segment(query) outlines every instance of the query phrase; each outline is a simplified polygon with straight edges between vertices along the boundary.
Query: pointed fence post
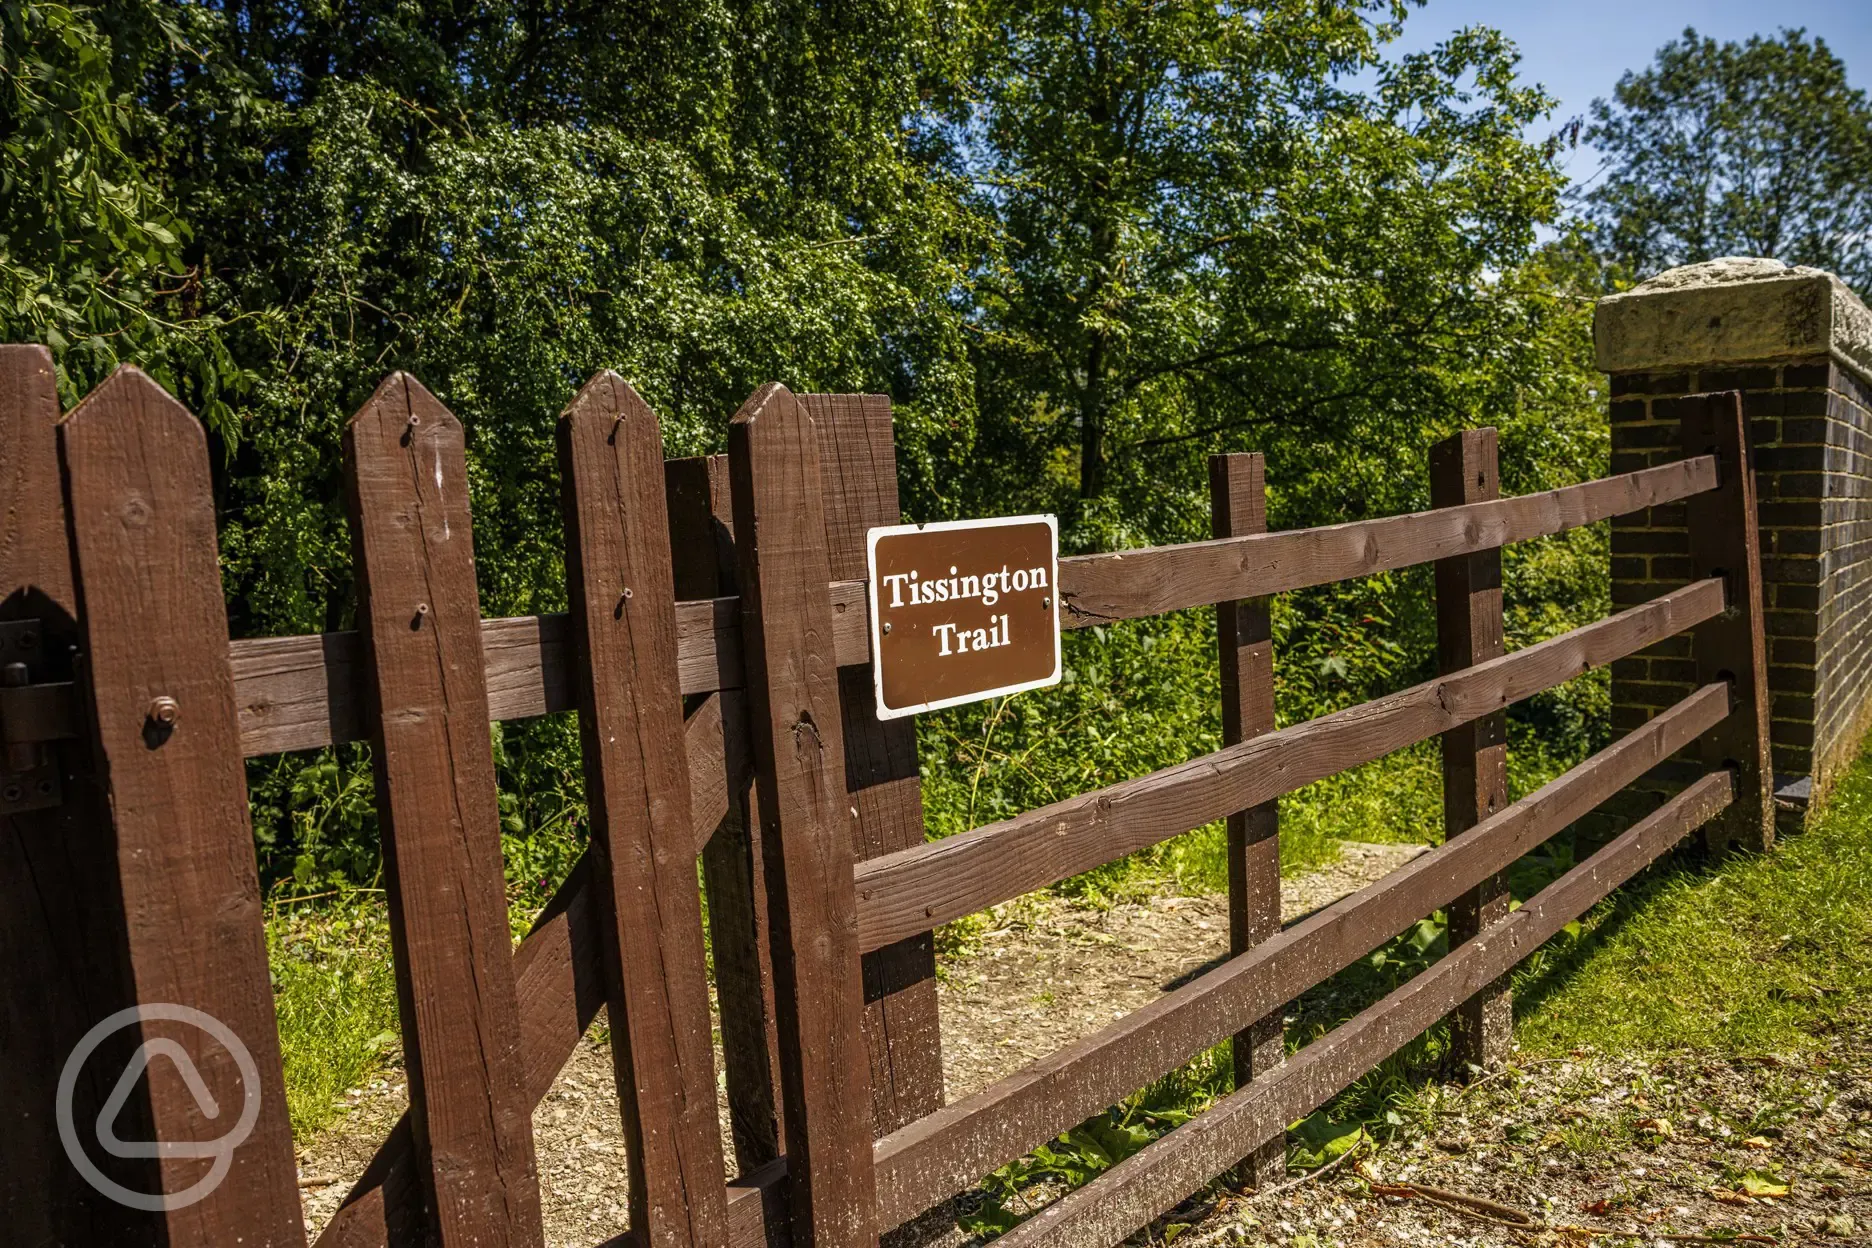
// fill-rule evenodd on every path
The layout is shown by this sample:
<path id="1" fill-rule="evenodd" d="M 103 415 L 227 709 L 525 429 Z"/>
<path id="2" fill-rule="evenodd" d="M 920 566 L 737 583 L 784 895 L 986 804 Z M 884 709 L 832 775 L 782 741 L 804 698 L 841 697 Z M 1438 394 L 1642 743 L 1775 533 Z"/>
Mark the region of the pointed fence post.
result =
<path id="1" fill-rule="evenodd" d="M 386 380 L 347 425 L 345 443 L 362 633 L 366 644 L 374 726 L 373 749 L 411 1107 L 411 1129 L 433 1231 L 443 1248 L 538 1248 L 543 1235 L 508 919 L 462 425 L 413 378 L 399 372 Z"/>
<path id="2" fill-rule="evenodd" d="M 805 410 L 784 387 L 770 384 L 757 391 L 734 417 L 730 432 L 730 461 L 743 619 L 743 644 L 769 892 L 790 1196 L 795 1242 L 821 1248 L 870 1248 L 877 1243 L 871 1105 L 853 875 L 857 814 L 847 803 L 820 462 L 814 427 Z"/>
<path id="3" fill-rule="evenodd" d="M 614 1062 L 626 1135 L 632 1230 L 648 1248 L 706 1248 L 726 1242 L 728 1231 L 690 797 L 677 660 L 677 624 L 662 445 L 657 418 L 622 378 L 606 371 L 593 378 L 568 407 L 559 424 L 569 594 L 576 649 L 580 723 L 591 825 L 592 889 L 600 918 Z"/>
<path id="4" fill-rule="evenodd" d="M 1266 598 L 1220 603 L 1217 616 L 1225 746 L 1235 744 L 1276 729 L 1270 604 Z M 1227 822 L 1231 956 L 1239 955 L 1280 931 L 1281 913 L 1277 801 L 1271 801 L 1230 816 Z M 1259 452 L 1213 455 L 1209 461 L 1213 537 L 1223 538 L 1266 532 L 1265 459 Z M 1285 1057 L 1282 1015 L 1278 1010 L 1236 1034 L 1232 1046 L 1236 1088 L 1276 1068 Z M 1287 1167 L 1284 1131 L 1265 1140 L 1244 1162 L 1248 1181 L 1259 1189 L 1281 1180 Z"/>
<path id="5" fill-rule="evenodd" d="M 124 1020 L 152 1054 L 168 1051 L 179 1070 L 149 1067 L 149 1116 L 154 1140 L 166 1143 L 228 1141 L 225 1162 L 181 1153 L 157 1162 L 168 1209 L 143 1208 L 153 1215 L 134 1239 L 156 1232 L 169 1244 L 304 1245 L 270 977 L 228 640 L 207 440 L 196 419 L 146 375 L 123 367 L 75 408 L 58 428 L 83 643 L 83 695 L 88 702 L 93 754 L 115 828 L 113 854 L 94 867 L 113 876 L 122 898 L 125 944 L 142 1021 Z M 178 1077 L 182 1057 L 192 1064 L 212 1103 Z M 120 1204 L 147 1193 L 111 1193 Z"/>
<path id="6" fill-rule="evenodd" d="M 1435 568 L 1439 671 L 1446 675 L 1501 656 L 1505 649 L 1500 550 L 1494 549 L 1437 561 Z M 1446 839 L 1463 833 L 1507 806 L 1505 713 L 1495 713 L 1445 733 L 1441 739 Z M 1431 502 L 1437 508 L 1499 499 L 1498 435 L 1493 427 L 1462 431 L 1437 444 L 1431 451 Z M 1499 982 L 1468 1000 L 1452 1016 L 1452 1060 L 1459 1069 L 1496 1067 L 1512 1052 L 1512 1003 L 1506 982 Z M 1448 908 L 1451 947 L 1475 937 L 1510 913 L 1506 876 L 1497 875 Z"/>
<path id="7" fill-rule="evenodd" d="M 774 992 L 762 839 L 751 774 L 728 795 L 728 811 L 701 851 L 732 1139 L 738 1173 L 748 1174 L 781 1156 L 784 1131 L 778 1083 L 779 1043 L 774 1018 Z M 736 596 L 738 583 L 727 455 L 666 460 L 665 475 L 677 596 L 681 601 Z M 725 743 L 746 752 L 747 721 L 746 690 L 720 691 Z"/>

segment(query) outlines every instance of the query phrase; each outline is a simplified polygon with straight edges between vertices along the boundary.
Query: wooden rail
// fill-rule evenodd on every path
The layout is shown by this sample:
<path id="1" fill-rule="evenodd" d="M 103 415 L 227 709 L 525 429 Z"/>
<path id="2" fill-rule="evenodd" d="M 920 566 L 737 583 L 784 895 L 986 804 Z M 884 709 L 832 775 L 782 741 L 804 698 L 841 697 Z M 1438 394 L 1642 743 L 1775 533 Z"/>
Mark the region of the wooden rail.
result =
<path id="1" fill-rule="evenodd" d="M 1554 534 L 1648 507 L 1665 505 L 1711 489 L 1718 483 L 1716 458 L 1705 456 L 1535 494 L 1339 525 L 1080 557 L 1060 562 L 1061 594 L 1077 626 L 1141 617 L 1225 601 L 1280 593 L 1469 554 Z"/>
<path id="2" fill-rule="evenodd" d="M 1710 578 L 1536 645 L 1382 698 L 999 822 L 862 864 L 858 871 L 860 943 L 866 950 L 888 944 L 905 932 L 947 922 L 1065 879 L 1207 823 L 1428 738 L 1621 658 L 1723 611 L 1723 582 Z"/>
<path id="3" fill-rule="evenodd" d="M 1703 457 L 1527 496 L 1316 529 L 1261 534 L 1060 560 L 1060 575 L 1068 629 L 1297 589 L 1551 535 L 1641 507 L 1663 505 L 1712 488 L 1715 458 Z M 244 749 L 249 756 L 320 747 L 368 736 L 361 639 L 351 631 L 319 635 L 238 640 L 231 647 Z M 490 713 L 499 721 L 574 709 L 569 622 L 564 614 L 488 619 L 482 625 Z M 679 680 L 684 695 L 740 687 L 744 684 L 737 597 L 677 603 Z M 864 582 L 847 580 L 830 583 L 834 653 L 840 666 L 869 662 L 869 629 Z"/>
<path id="4" fill-rule="evenodd" d="M 1734 800 L 1730 773 L 1711 772 L 1548 887 L 1492 929 L 1488 941 L 1469 941 L 1392 993 L 1303 1050 L 1267 1079 L 1256 1081 L 1053 1204 L 996 1241 L 1011 1248 L 1075 1248 L 1090 1244 L 1114 1244 L 1228 1168 L 1256 1138 L 1306 1115 L 1504 973 L 1617 887 L 1723 810 Z"/>

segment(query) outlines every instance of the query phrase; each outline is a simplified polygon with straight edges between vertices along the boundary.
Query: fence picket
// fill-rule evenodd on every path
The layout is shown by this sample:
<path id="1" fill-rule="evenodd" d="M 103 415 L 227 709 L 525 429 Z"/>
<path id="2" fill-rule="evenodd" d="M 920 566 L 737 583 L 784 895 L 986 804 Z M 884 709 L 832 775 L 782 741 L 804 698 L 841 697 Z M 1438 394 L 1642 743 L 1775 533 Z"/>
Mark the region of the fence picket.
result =
<path id="1" fill-rule="evenodd" d="M 730 463 L 743 614 L 743 645 L 751 698 L 750 720 L 765 841 L 792 1221 L 796 1241 L 819 1248 L 869 1247 L 877 1243 L 871 1151 L 872 1115 L 862 1028 L 863 999 L 852 876 L 857 814 L 846 804 L 836 671 L 832 645 L 829 575 L 819 458 L 812 420 L 784 387 L 769 384 L 756 392 L 736 415 L 730 429 Z"/>
<path id="2" fill-rule="evenodd" d="M 1446 675 L 1500 657 L 1505 650 L 1500 548 L 1491 548 L 1440 560 L 1435 566 L 1439 672 Z M 1508 805 L 1506 713 L 1498 712 L 1456 727 L 1441 736 L 1446 839 L 1466 832 Z M 1451 507 L 1496 500 L 1500 493 L 1497 430 L 1484 428 L 1459 432 L 1431 449 L 1431 499 L 1434 507 Z M 1507 983 L 1501 982 L 1463 1004 L 1451 1017 L 1452 1064 L 1459 1070 L 1495 1067 L 1509 1057 L 1512 1045 L 1512 1005 Z M 1449 907 L 1449 940 L 1453 948 L 1509 914 L 1507 877 L 1498 875 Z"/>
<path id="3" fill-rule="evenodd" d="M 71 545 L 81 608 L 85 680 L 97 776 L 107 794 L 116 843 L 107 862 L 122 896 L 124 943 L 139 1005 L 198 1010 L 237 1037 L 248 1063 L 199 1023 L 143 1021 L 142 1038 L 180 1043 L 214 1100 L 212 1109 L 162 1063 L 149 1069 L 149 1138 L 166 1141 L 226 1139 L 250 1127 L 218 1186 L 205 1159 L 170 1155 L 159 1160 L 163 1191 L 175 1195 L 202 1181 L 210 1188 L 199 1201 L 148 1219 L 145 1235 L 160 1227 L 167 1243 L 302 1245 L 304 1241 L 275 1016 L 262 929 L 263 918 L 233 687 L 206 435 L 196 419 L 145 374 L 122 367 L 73 410 L 59 427 Z"/>
<path id="4" fill-rule="evenodd" d="M 416 380 L 398 372 L 387 379 L 346 426 L 345 443 L 362 629 L 375 711 L 374 756 L 409 1087 L 412 1134 L 435 1232 L 442 1246 L 539 1246 L 543 1236 L 507 914 L 462 427 Z"/>
<path id="5" fill-rule="evenodd" d="M 1273 653 L 1269 599 L 1255 598 L 1222 603 L 1217 609 L 1224 745 L 1232 745 L 1275 729 Z M 1279 931 L 1281 918 L 1277 798 L 1229 816 L 1227 823 L 1231 955 L 1239 955 Z M 1265 459 L 1260 453 L 1213 455 L 1209 462 L 1213 537 L 1224 538 L 1266 532 Z M 1231 1047 L 1236 1088 L 1277 1067 L 1285 1057 L 1282 1011 L 1278 1009 L 1234 1035 Z M 1243 1162 L 1247 1180 L 1258 1187 L 1282 1180 L 1287 1169 L 1284 1130 L 1258 1143 Z"/>
<path id="6" fill-rule="evenodd" d="M 647 1246 L 716 1246 L 727 1233 L 707 985 L 677 671 L 675 597 L 661 439 L 657 418 L 621 377 L 604 371 L 582 388 L 561 418 L 559 428 L 568 587 L 576 641 L 581 731 L 591 829 L 592 885 L 604 954 L 614 1062 L 629 1161 L 631 1228 Z"/>
<path id="7" fill-rule="evenodd" d="M 761 836 L 751 769 L 742 766 L 740 783 L 725 795 L 725 812 L 701 851 L 707 900 L 731 1134 L 738 1173 L 749 1173 L 779 1157 L 784 1132 L 778 1088 L 779 1042 L 774 1016 L 773 980 Z M 685 601 L 735 595 L 738 583 L 727 455 L 668 460 L 665 471 L 677 595 Z M 747 751 L 744 691 L 721 694 L 741 711 L 727 740 Z"/>
<path id="8" fill-rule="evenodd" d="M 874 1133 L 881 1136 L 941 1107 L 944 1097 L 933 934 L 926 930 L 863 956 L 866 1042 L 871 1054 Z M 889 396 L 812 394 L 798 397 L 816 428 L 827 515 L 827 545 L 833 579 L 861 580 L 868 575 L 867 534 L 871 527 L 898 524 L 901 518 Z M 845 794 L 858 813 L 858 858 L 864 860 L 924 843 L 925 828 L 915 727 L 912 720 L 880 721 L 876 715 L 872 668 L 867 662 L 841 666 L 838 673 L 845 759 Z M 931 1220 L 943 1223 L 945 1210 L 937 1210 Z"/>
<path id="9" fill-rule="evenodd" d="M 528 1100 L 537 1107 L 605 1002 L 603 960 L 590 886 L 589 852 L 576 863 L 513 956 Z M 380 1248 L 417 1241 L 423 1233 L 413 1144 L 407 1110 L 317 1241 L 319 1248 Z M 739 694 L 710 696 L 690 713 L 684 725 L 685 752 L 689 760 L 693 831 L 699 841 L 722 817 L 720 804 L 710 796 L 747 783 L 745 751 L 724 749 L 724 734 L 735 740 L 745 735 Z M 718 777 L 726 769 L 726 786 Z"/>

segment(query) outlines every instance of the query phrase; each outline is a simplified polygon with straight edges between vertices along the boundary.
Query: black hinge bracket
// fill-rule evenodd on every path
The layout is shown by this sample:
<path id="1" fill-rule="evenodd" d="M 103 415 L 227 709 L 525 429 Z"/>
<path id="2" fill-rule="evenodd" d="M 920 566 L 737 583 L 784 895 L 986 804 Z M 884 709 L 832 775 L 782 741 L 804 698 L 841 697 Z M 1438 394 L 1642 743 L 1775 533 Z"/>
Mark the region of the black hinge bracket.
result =
<path id="1" fill-rule="evenodd" d="M 0 816 L 57 806 L 63 801 L 59 759 L 49 743 L 77 736 L 77 703 L 75 687 L 70 681 L 32 683 L 34 675 L 48 667 L 47 645 L 39 620 L 0 621 Z"/>

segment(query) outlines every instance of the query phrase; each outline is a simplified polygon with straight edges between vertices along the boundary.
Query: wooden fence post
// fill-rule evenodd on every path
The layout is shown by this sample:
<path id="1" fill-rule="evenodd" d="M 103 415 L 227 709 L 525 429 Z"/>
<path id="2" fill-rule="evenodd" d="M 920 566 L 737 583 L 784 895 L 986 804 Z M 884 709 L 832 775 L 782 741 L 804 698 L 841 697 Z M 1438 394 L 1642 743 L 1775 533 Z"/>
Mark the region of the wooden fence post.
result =
<path id="1" fill-rule="evenodd" d="M 442 1248 L 540 1245 L 543 1235 L 531 1126 L 532 1104 L 524 1085 L 514 965 L 507 911 L 463 435 L 459 422 L 416 380 L 398 372 L 386 380 L 347 425 L 344 437 L 359 598 L 359 621 L 368 654 L 375 768 L 415 1148 L 432 1224 Z"/>
<path id="2" fill-rule="evenodd" d="M 600 919 L 613 1052 L 629 1160 L 631 1228 L 648 1248 L 711 1248 L 727 1240 L 726 1204 L 711 1044 L 707 986 L 678 668 L 675 597 L 661 439 L 657 418 L 622 378 L 603 371 L 575 396 L 559 424 L 568 585 L 576 646 L 580 725 L 590 814 L 593 893 Z"/>
<path id="3" fill-rule="evenodd" d="M 855 814 L 846 802 L 820 463 L 814 428 L 805 411 L 785 388 L 771 383 L 757 391 L 734 417 L 730 432 L 730 460 L 743 618 L 743 646 L 764 841 L 781 1054 L 789 1185 L 795 1242 L 815 1248 L 870 1248 L 877 1243 L 870 1090 L 862 1021 L 863 995 L 856 929 Z"/>
<path id="4" fill-rule="evenodd" d="M 871 1055 L 874 1133 L 880 1137 L 942 1107 L 944 1095 L 933 934 L 924 931 L 864 956 L 866 1041 Z M 833 580 L 862 580 L 868 576 L 866 535 L 871 527 L 900 523 L 891 405 L 887 395 L 802 395 L 798 398 L 816 427 L 827 510 L 826 541 Z M 863 860 L 925 843 L 925 830 L 914 720 L 878 720 L 871 666 L 867 662 L 839 668 L 846 797 L 858 813 L 858 859 Z M 932 1216 L 945 1232 L 952 1224 L 945 1205 Z"/>
<path id="5" fill-rule="evenodd" d="M 1679 413 L 1684 456 L 1716 455 L 1721 481 L 1716 489 L 1686 499 L 1691 580 L 1721 575 L 1725 585 L 1727 608 L 1722 615 L 1698 625 L 1691 636 L 1698 684 L 1725 678 L 1732 684 L 1731 715 L 1704 737 L 1702 752 L 1707 764 L 1729 768 L 1735 775 L 1735 801 L 1705 828 L 1706 844 L 1716 853 L 1728 848 L 1765 849 L 1774 841 L 1774 814 L 1763 592 L 1754 475 L 1740 393 L 1731 391 L 1667 401 Z"/>
<path id="6" fill-rule="evenodd" d="M 1264 598 L 1220 603 L 1217 618 L 1225 745 L 1231 745 L 1276 729 L 1270 603 Z M 1281 924 L 1278 801 L 1269 801 L 1227 819 L 1231 956 L 1239 955 L 1279 932 Z M 1213 455 L 1209 461 L 1213 537 L 1233 537 L 1266 532 L 1265 459 L 1259 452 Z M 1232 1046 L 1237 1089 L 1278 1066 L 1285 1058 L 1282 1013 L 1277 1010 L 1236 1034 Z M 1249 1182 L 1261 1189 L 1283 1178 L 1287 1167 L 1284 1131 L 1265 1139 L 1244 1162 Z"/>
<path id="7" fill-rule="evenodd" d="M 1505 654 L 1500 550 L 1494 549 L 1437 561 L 1435 568 L 1439 671 L 1446 675 Z M 1443 734 L 1441 741 L 1446 839 L 1465 832 L 1507 806 L 1505 713 L 1494 713 Z M 1486 428 L 1462 431 L 1437 444 L 1431 451 L 1431 502 L 1438 508 L 1492 500 L 1500 496 L 1497 430 Z M 1512 1001 L 1504 981 L 1467 1000 L 1451 1017 L 1452 1060 L 1458 1069 L 1494 1067 L 1507 1059 L 1512 1049 Z M 1449 907 L 1449 938 L 1452 948 L 1509 915 L 1506 876 L 1498 875 Z"/>
<path id="8" fill-rule="evenodd" d="M 728 811 L 702 850 L 731 1132 L 738 1173 L 748 1174 L 782 1155 L 783 1117 L 778 1097 L 779 1043 L 774 1017 L 774 991 L 761 831 L 752 775 L 728 797 Z M 667 460 L 665 476 L 677 597 L 683 601 L 735 595 L 739 589 L 727 455 Z M 722 691 L 724 742 L 727 748 L 747 750 L 746 692 Z"/>
<path id="9" fill-rule="evenodd" d="M 183 1153 L 159 1159 L 162 1189 L 172 1200 L 199 1190 L 196 1201 L 164 1210 L 148 1226 L 170 1244 L 304 1245 L 271 985 L 232 674 L 206 436 L 195 418 L 142 372 L 122 367 L 73 410 L 58 429 L 83 638 L 83 681 L 96 761 L 115 827 L 114 851 L 93 868 L 111 875 L 121 893 L 127 949 L 141 1021 L 142 1061 L 167 1050 L 170 1061 L 147 1065 L 152 1139 L 167 1144 L 231 1140 L 227 1161 Z M 204 1104 L 178 1074 L 182 1058 L 192 1063 L 213 1102 Z"/>

